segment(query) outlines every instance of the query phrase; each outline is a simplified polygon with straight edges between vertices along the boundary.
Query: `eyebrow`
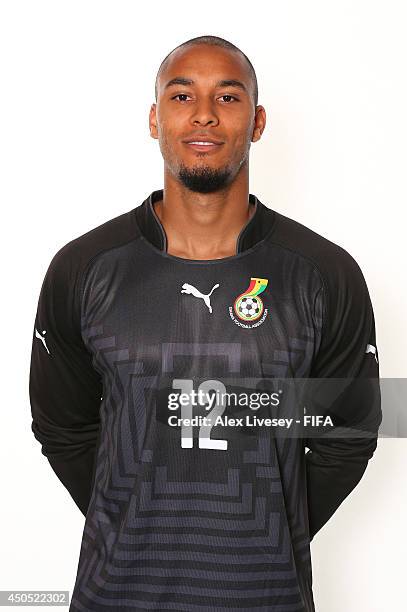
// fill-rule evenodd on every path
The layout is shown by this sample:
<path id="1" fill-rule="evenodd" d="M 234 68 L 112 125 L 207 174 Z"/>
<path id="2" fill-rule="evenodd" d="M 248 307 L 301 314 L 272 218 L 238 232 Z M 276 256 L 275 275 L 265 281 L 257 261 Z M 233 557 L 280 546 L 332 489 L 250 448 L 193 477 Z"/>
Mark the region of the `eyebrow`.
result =
<path id="1" fill-rule="evenodd" d="M 248 93 L 246 87 L 243 82 L 235 79 L 225 79 L 217 82 L 215 86 L 218 87 L 233 87 L 238 88 Z M 194 80 L 184 77 L 175 77 L 166 83 L 164 89 L 168 88 L 175 85 L 194 85 Z"/>

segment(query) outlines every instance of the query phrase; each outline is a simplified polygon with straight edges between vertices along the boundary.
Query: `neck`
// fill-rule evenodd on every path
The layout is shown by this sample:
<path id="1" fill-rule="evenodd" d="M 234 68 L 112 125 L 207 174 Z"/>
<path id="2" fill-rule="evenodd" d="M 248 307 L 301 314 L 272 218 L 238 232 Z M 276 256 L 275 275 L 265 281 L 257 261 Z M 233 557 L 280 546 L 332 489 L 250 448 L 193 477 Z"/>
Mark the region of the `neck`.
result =
<path id="1" fill-rule="evenodd" d="M 167 253 L 188 259 L 214 259 L 226 257 L 236 254 L 238 236 L 253 214 L 255 207 L 249 200 L 248 177 L 242 174 L 242 178 L 238 177 L 231 185 L 219 192 L 204 194 L 190 191 L 166 173 L 164 179 L 163 199 L 154 204 L 154 210 L 164 229 L 167 237 Z"/>

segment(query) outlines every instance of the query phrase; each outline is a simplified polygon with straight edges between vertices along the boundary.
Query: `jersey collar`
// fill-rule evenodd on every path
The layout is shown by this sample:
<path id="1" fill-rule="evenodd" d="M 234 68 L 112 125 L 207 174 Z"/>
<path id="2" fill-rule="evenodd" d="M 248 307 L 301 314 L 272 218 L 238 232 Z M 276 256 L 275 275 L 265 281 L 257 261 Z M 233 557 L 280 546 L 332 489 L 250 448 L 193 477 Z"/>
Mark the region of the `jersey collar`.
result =
<path id="1" fill-rule="evenodd" d="M 253 214 L 241 231 L 237 239 L 236 250 L 236 254 L 240 253 L 250 248 L 265 237 L 270 230 L 274 222 L 275 215 L 274 211 L 265 206 L 255 195 L 249 193 L 249 202 L 255 205 L 255 210 Z M 167 252 L 167 237 L 163 226 L 154 210 L 153 204 L 163 198 L 163 189 L 159 189 L 154 191 L 145 199 L 141 205 L 135 208 L 135 212 L 137 224 L 143 236 L 158 249 Z"/>

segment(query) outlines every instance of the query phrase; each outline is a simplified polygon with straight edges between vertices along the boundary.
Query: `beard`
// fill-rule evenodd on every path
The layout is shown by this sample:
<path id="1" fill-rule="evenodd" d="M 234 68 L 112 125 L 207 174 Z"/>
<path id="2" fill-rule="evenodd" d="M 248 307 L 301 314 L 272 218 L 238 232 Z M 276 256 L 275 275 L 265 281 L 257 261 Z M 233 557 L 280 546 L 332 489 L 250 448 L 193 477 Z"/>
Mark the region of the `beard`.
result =
<path id="1" fill-rule="evenodd" d="M 218 191 L 227 186 L 231 178 L 231 171 L 227 166 L 222 168 L 212 168 L 208 166 L 204 166 L 189 168 L 182 164 L 181 165 L 178 174 L 179 179 L 185 187 L 194 192 L 203 193 L 210 193 Z"/>

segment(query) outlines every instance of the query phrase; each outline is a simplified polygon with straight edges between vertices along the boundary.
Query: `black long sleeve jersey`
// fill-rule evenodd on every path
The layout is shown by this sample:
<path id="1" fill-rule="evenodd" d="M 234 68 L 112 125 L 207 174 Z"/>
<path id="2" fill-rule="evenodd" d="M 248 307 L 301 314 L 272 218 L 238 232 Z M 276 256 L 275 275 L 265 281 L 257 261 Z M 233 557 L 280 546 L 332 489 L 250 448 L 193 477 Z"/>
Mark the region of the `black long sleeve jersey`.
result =
<path id="1" fill-rule="evenodd" d="M 255 211 L 238 236 L 236 255 L 214 260 L 188 260 L 168 253 L 166 234 L 152 205 L 163 197 L 163 190 L 153 191 L 142 204 L 69 242 L 54 255 L 42 283 L 34 327 L 29 385 L 33 431 L 53 469 L 86 517 L 70 611 L 164 610 L 191 611 L 272 610 L 276 612 L 314 611 L 310 542 L 360 480 L 377 445 L 377 432 L 381 419 L 378 378 L 379 370 L 374 318 L 368 290 L 360 268 L 348 252 L 313 231 L 264 205 L 254 194 L 248 197 Z M 276 424 L 281 389 L 274 390 L 273 381 L 295 379 L 370 380 L 369 392 L 340 393 L 335 403 L 335 415 L 347 414 L 354 427 L 359 423 L 355 413 L 369 410 L 372 436 L 348 437 L 278 435 L 288 424 Z M 253 402 L 253 393 L 261 389 L 270 400 L 260 407 Z"/>

